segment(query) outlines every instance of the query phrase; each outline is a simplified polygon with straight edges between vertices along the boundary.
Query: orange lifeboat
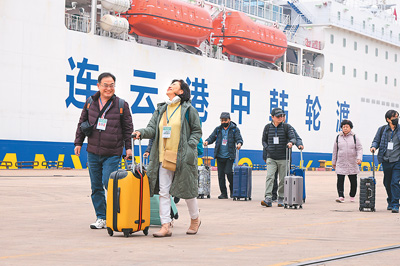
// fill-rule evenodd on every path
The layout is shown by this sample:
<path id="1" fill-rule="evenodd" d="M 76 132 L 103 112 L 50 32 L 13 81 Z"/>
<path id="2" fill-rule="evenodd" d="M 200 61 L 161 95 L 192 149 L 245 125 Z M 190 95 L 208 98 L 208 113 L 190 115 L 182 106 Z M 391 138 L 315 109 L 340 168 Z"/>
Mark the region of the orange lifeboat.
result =
<path id="1" fill-rule="evenodd" d="M 250 18 L 243 13 L 234 11 L 226 11 L 225 28 L 222 27 L 223 18 L 221 13 L 213 22 L 214 32 L 213 30 L 214 44 L 218 44 L 221 39 L 222 39 L 223 52 L 234 55 L 273 63 L 284 54 L 287 48 L 287 39 L 285 34 L 278 29 L 253 22 Z"/>
<path id="2" fill-rule="evenodd" d="M 206 10 L 196 6 L 176 0 L 134 0 L 130 9 L 126 14 L 131 28 L 131 32 L 133 32 L 140 36 L 154 38 L 183 44 L 193 46 L 198 46 L 209 37 L 212 29 L 212 20 L 210 14 Z"/>

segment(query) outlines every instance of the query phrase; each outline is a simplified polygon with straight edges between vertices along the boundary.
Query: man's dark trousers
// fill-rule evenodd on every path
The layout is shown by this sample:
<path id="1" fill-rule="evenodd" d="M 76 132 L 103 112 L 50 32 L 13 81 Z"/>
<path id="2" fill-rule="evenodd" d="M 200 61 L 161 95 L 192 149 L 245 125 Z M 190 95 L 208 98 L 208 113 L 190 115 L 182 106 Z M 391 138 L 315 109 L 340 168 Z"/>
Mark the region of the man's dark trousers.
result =
<path id="1" fill-rule="evenodd" d="M 224 195 L 228 196 L 227 191 L 225 179 L 225 175 L 227 175 L 227 177 L 229 184 L 230 191 L 230 195 L 232 195 L 233 187 L 233 171 L 232 169 L 234 160 L 233 160 L 229 158 L 217 158 L 218 177 L 220 190 L 222 195 Z"/>

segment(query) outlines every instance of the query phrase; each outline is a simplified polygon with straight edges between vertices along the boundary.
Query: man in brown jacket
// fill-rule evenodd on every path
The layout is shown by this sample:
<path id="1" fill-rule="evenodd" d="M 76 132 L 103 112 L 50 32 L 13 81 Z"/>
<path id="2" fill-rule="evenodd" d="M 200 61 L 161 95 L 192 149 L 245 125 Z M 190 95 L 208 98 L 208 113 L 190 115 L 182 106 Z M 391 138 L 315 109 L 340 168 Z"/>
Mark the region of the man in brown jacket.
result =
<path id="1" fill-rule="evenodd" d="M 92 133 L 88 138 L 87 152 L 88 154 L 88 163 L 92 192 L 91 197 L 97 218 L 96 222 L 89 226 L 93 229 L 100 229 L 106 227 L 106 206 L 105 189 L 107 189 L 108 181 L 111 172 L 116 171 L 118 167 L 124 147 L 125 147 L 127 156 L 132 156 L 131 143 L 131 134 L 133 131 L 132 119 L 128 103 L 121 99 L 115 95 L 115 84 L 116 80 L 115 76 L 110 73 L 102 73 L 98 78 L 97 84 L 99 91 L 88 99 L 82 111 L 76 132 L 74 154 L 79 156 L 85 137 L 80 127 L 82 123 L 88 120 L 90 125 L 94 125 Z M 99 115 L 104 110 L 103 115 Z"/>

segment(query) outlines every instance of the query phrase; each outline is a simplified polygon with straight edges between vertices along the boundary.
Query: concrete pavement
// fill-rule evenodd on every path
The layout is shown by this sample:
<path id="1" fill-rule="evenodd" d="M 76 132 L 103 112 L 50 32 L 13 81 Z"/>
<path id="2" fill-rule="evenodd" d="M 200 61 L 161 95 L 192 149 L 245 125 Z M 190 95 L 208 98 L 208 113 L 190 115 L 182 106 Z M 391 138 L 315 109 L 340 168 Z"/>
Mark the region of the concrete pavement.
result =
<path id="1" fill-rule="evenodd" d="M 199 200 L 200 212 L 202 223 L 198 235 L 185 235 L 190 221 L 185 202 L 181 200 L 177 205 L 179 213 L 179 219 L 175 221 L 172 237 L 158 239 L 150 235 L 159 228 L 151 227 L 148 237 L 139 232 L 126 239 L 121 233 L 115 233 L 113 237 L 108 236 L 106 230 L 91 230 L 88 225 L 96 220 L 90 197 L 90 184 L 87 170 L 0 170 L 0 265 L 7 265 L 157 265 L 291 265 L 326 258 L 400 244 L 399 232 L 400 216 L 386 210 L 386 194 L 382 184 L 383 172 L 377 172 L 377 212 L 359 212 L 358 207 L 358 193 L 356 202 L 336 203 L 336 175 L 332 172 L 306 172 L 307 199 L 301 210 L 278 208 L 275 202 L 271 209 L 260 206 L 264 193 L 266 171 L 253 171 L 253 190 L 252 201 L 217 200 L 219 192 L 216 172 L 212 172 L 212 198 Z M 316 265 L 399 265 L 400 248 L 394 250 L 351 258 Z M 349 180 L 345 180 L 345 194 L 349 191 Z M 370 174 L 363 172 L 358 176 L 367 176 Z"/>

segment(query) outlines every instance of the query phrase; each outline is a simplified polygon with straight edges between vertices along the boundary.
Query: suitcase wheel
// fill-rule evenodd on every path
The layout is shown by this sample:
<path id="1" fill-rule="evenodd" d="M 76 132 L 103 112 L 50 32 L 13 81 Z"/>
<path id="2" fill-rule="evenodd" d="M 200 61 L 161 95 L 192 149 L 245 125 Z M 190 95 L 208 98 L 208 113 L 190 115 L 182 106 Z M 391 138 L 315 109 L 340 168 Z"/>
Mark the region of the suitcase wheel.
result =
<path id="1" fill-rule="evenodd" d="M 361 207 L 359 207 L 359 211 L 363 211 L 363 208 Z"/>
<path id="2" fill-rule="evenodd" d="M 109 236 L 113 236 L 113 230 L 111 228 L 107 227 L 107 229 Z"/>
<path id="3" fill-rule="evenodd" d="M 123 231 L 124 237 L 129 237 L 129 232 L 124 231 L 124 233 Z"/>
<path id="4" fill-rule="evenodd" d="M 301 206 L 300 204 L 299 209 L 302 209 L 302 205 Z"/>
<path id="5" fill-rule="evenodd" d="M 249 199 L 245 198 L 245 202 L 246 201 Z"/>
<path id="6" fill-rule="evenodd" d="M 235 197 L 233 197 L 233 201 L 236 201 L 238 199 Z"/>
<path id="7" fill-rule="evenodd" d="M 252 197 L 247 198 L 249 199 L 249 201 L 253 200 L 250 198 Z"/>
<path id="8" fill-rule="evenodd" d="M 148 236 L 146 235 L 148 235 L 149 227 L 146 227 L 143 231 L 144 235 Z"/>
<path id="9" fill-rule="evenodd" d="M 210 198 L 210 195 L 208 195 L 207 198 Z"/>
<path id="10" fill-rule="evenodd" d="M 374 212 L 375 212 L 375 208 L 371 208 L 371 211 Z"/>
<path id="11" fill-rule="evenodd" d="M 179 217 L 179 214 L 177 213 L 176 213 L 173 218 L 176 219 L 180 218 Z"/>

